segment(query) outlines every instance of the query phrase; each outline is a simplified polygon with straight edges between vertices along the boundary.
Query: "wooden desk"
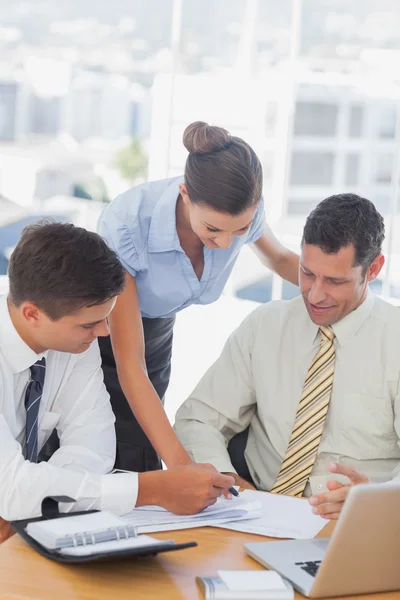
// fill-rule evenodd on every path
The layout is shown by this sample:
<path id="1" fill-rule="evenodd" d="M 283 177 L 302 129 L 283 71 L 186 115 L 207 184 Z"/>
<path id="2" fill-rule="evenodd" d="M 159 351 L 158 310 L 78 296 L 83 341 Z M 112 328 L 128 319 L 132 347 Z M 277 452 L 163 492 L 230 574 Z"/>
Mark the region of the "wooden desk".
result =
<path id="1" fill-rule="evenodd" d="M 82 566 L 65 566 L 46 559 L 34 552 L 19 536 L 15 535 L 0 547 L 0 600 L 155 600 L 172 600 L 179 599 L 198 600 L 204 598 L 194 582 L 197 575 L 214 575 L 218 569 L 262 569 L 258 563 L 245 555 L 243 549 L 243 542 L 269 540 L 265 537 L 212 528 L 197 529 L 159 534 L 154 536 L 163 539 L 168 539 L 172 537 L 179 542 L 194 540 L 198 541 L 199 547 L 177 552 L 139 560 L 126 560 L 119 562 L 106 562 Z M 400 600 L 400 591 L 390 593 L 356 597 L 380 600 Z M 318 537 L 329 537 L 333 524 L 329 524 Z M 303 598 L 298 593 L 296 598 Z"/>

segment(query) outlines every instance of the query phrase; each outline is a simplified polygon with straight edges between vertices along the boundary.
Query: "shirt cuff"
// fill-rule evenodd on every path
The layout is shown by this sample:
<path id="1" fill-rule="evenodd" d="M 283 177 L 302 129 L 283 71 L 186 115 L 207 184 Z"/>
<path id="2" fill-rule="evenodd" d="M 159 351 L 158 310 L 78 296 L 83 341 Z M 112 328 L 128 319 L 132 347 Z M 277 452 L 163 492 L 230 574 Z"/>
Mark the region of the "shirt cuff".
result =
<path id="1" fill-rule="evenodd" d="M 126 474 L 109 474 L 101 476 L 101 495 L 100 506 L 101 510 L 109 510 L 114 513 L 121 515 L 128 513 L 135 507 L 138 493 L 138 473 L 128 473 Z"/>
<path id="2" fill-rule="evenodd" d="M 307 497 L 311 495 L 324 493 L 329 491 L 327 487 L 327 482 L 334 479 L 344 484 L 349 484 L 349 480 L 346 476 L 339 474 L 330 473 L 326 475 L 320 475 L 310 476 L 308 484 L 303 495 Z"/>
<path id="3" fill-rule="evenodd" d="M 229 458 L 229 455 L 226 451 L 226 456 L 216 456 L 204 455 L 203 453 L 189 452 L 195 462 L 201 464 L 205 463 L 213 465 L 220 473 L 237 473 L 231 462 Z"/>

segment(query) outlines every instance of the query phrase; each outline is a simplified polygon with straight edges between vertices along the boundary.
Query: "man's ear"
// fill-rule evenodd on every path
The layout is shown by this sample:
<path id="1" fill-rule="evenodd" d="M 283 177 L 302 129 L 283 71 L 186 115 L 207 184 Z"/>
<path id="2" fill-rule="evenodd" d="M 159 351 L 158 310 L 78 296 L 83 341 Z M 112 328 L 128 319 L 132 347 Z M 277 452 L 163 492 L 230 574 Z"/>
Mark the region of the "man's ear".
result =
<path id="1" fill-rule="evenodd" d="M 379 254 L 370 266 L 367 272 L 367 281 L 370 282 L 376 279 L 379 275 L 383 267 L 385 262 L 385 257 L 381 254 Z"/>
<path id="2" fill-rule="evenodd" d="M 40 323 L 41 313 L 40 309 L 32 302 L 23 302 L 20 308 L 21 315 L 30 327 L 38 327 Z"/>

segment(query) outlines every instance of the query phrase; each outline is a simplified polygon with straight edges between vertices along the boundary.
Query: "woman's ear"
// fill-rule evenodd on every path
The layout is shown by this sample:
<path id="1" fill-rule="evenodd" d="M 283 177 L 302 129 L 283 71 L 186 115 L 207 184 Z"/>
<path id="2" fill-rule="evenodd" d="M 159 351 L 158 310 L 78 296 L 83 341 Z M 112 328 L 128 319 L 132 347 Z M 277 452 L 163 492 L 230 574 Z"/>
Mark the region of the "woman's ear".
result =
<path id="1" fill-rule="evenodd" d="M 179 188 L 180 194 L 185 204 L 189 204 L 190 203 L 190 199 L 188 193 L 187 188 L 185 184 L 179 184 Z"/>

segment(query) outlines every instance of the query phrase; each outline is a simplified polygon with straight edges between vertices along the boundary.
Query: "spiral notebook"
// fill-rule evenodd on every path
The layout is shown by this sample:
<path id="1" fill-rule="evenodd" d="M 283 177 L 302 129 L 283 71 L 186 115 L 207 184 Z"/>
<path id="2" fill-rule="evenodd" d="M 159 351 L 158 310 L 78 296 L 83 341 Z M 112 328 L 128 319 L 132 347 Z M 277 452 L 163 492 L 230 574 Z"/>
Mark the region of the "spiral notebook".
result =
<path id="1" fill-rule="evenodd" d="M 11 522 L 11 526 L 25 541 L 33 549 L 45 558 L 64 564 L 79 564 L 95 561 L 108 561 L 129 558 L 135 559 L 146 556 L 154 556 L 160 553 L 183 550 L 196 547 L 197 543 L 193 541 L 176 543 L 172 540 L 162 541 L 146 535 L 137 535 L 137 529 L 133 523 L 129 526 L 112 513 L 105 511 L 90 511 L 70 513 L 60 512 L 60 504 L 70 504 L 72 509 L 75 502 L 74 498 L 63 496 L 48 496 L 43 499 L 41 505 L 41 516 L 28 519 L 21 519 Z"/>
<path id="2" fill-rule="evenodd" d="M 59 550 L 62 554 L 78 556 L 84 556 L 101 552 L 111 552 L 117 550 L 145 547 L 160 544 L 160 541 L 145 535 L 138 536 L 135 527 L 131 524 L 127 524 L 113 514 L 107 511 L 101 511 L 92 513 L 33 522 L 28 524 L 26 529 L 28 534 L 43 546 L 51 550 Z"/>

